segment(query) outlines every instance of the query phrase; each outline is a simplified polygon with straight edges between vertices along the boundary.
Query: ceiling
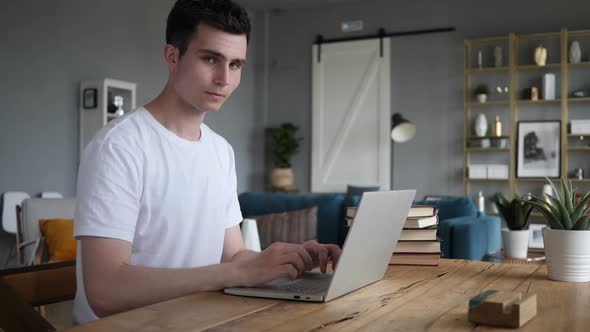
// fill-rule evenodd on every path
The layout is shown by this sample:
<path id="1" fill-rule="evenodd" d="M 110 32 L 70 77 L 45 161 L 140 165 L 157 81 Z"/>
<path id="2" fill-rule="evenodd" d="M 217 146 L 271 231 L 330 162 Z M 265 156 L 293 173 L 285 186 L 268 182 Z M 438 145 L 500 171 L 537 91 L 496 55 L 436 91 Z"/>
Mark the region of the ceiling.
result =
<path id="1" fill-rule="evenodd" d="M 285 9 L 302 8 L 317 7 L 338 4 L 353 3 L 357 3 L 362 0 L 234 0 L 237 2 L 248 8 L 259 10 L 260 9 L 266 9 L 270 10 L 277 9 Z"/>

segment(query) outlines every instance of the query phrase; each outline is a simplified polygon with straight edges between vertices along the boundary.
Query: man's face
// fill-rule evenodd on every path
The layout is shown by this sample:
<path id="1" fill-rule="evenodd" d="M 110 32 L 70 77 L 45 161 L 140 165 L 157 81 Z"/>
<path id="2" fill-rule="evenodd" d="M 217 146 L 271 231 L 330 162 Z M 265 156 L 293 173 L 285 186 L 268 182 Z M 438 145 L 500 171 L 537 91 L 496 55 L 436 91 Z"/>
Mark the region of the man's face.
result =
<path id="1" fill-rule="evenodd" d="M 247 42 L 245 34 L 237 35 L 225 32 L 204 24 L 199 24 L 197 31 L 190 41 L 186 51 L 178 60 L 176 64 L 170 65 L 172 86 L 183 101 L 201 112 L 217 111 L 240 83 L 242 68 L 245 62 L 247 47 Z"/>

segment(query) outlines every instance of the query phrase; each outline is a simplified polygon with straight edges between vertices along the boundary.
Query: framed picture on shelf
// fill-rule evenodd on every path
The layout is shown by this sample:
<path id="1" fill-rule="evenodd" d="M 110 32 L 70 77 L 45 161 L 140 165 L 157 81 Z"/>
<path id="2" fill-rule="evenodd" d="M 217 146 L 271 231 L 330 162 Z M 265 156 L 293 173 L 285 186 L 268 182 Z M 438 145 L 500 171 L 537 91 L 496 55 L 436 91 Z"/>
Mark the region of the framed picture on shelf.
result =
<path id="1" fill-rule="evenodd" d="M 536 178 L 540 177 L 559 178 L 561 174 L 561 121 L 520 121 L 517 125 L 517 135 L 516 176 L 519 178 Z"/>
<path id="2" fill-rule="evenodd" d="M 529 224 L 529 250 L 536 251 L 544 251 L 543 234 L 542 229 L 546 227 L 546 225 L 544 224 Z"/>
<path id="3" fill-rule="evenodd" d="M 85 88 L 83 91 L 83 108 L 86 109 L 92 109 L 97 107 L 97 89 L 95 88 Z"/>

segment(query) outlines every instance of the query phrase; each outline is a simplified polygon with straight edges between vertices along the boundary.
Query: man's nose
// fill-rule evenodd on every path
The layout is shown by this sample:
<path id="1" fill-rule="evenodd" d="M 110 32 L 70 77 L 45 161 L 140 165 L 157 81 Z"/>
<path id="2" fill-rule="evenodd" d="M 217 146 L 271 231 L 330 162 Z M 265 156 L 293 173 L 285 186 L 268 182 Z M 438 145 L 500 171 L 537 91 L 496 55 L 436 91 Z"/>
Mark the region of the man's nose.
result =
<path id="1" fill-rule="evenodd" d="M 226 67 L 228 66 L 222 65 L 224 66 L 219 66 L 215 73 L 214 82 L 219 85 L 224 86 L 228 85 L 229 75 L 229 68 Z"/>

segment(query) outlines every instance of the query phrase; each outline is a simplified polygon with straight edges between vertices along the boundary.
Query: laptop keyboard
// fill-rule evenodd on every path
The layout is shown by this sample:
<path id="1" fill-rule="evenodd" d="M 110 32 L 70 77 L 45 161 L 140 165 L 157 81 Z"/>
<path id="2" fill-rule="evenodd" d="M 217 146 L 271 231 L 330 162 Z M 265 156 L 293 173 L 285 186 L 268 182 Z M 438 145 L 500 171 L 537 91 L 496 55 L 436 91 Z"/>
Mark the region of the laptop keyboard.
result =
<path id="1" fill-rule="evenodd" d="M 276 285 L 270 284 L 265 285 L 265 287 L 273 290 L 282 291 L 295 292 L 293 293 L 312 294 L 321 292 L 327 290 L 332 276 L 332 274 L 321 274 L 312 273 L 306 274 L 300 278 L 290 282 Z"/>

